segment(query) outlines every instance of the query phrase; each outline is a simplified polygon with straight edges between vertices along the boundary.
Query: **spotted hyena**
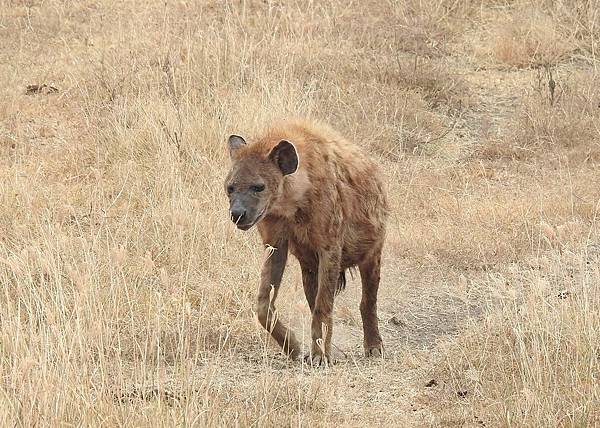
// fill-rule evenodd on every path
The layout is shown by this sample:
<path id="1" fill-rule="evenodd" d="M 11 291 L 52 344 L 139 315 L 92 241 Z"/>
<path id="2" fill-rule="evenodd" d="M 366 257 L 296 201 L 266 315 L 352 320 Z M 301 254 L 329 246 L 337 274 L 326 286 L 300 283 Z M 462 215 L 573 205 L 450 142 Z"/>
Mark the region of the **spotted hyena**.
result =
<path id="1" fill-rule="evenodd" d="M 248 141 L 238 135 L 230 135 L 228 143 L 232 165 L 225 182 L 225 188 L 229 198 L 231 218 L 239 229 L 247 230 L 256 224 L 263 242 L 273 252 L 263 264 L 258 295 L 258 319 L 289 356 L 298 357 L 301 347 L 294 335 L 275 315 L 275 303 L 289 251 L 297 258 L 300 264 L 304 291 L 312 314 L 311 332 L 312 338 L 310 358 L 318 364 L 331 360 L 332 310 L 336 292 L 345 285 L 345 270 L 358 266 L 362 282 L 362 299 L 360 305 L 364 334 L 364 347 L 366 355 L 383 355 L 383 345 L 378 326 L 377 309 L 377 296 L 380 279 L 381 256 L 388 214 L 387 198 L 378 168 L 362 151 L 327 126 L 304 121 L 289 121 L 274 125 L 268 131 Z"/>

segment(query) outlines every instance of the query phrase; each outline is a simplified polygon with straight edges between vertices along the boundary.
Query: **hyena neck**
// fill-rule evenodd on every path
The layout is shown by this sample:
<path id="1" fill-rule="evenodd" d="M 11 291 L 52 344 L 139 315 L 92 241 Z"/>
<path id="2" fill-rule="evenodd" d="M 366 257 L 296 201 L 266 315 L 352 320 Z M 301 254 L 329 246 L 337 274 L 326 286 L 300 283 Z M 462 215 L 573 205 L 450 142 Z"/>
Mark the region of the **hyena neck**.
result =
<path id="1" fill-rule="evenodd" d="M 283 192 L 271 208 L 269 213 L 275 216 L 282 217 L 288 219 L 293 219 L 298 209 L 302 207 L 306 204 L 307 195 L 311 185 L 309 177 L 306 171 L 302 169 L 298 169 L 295 173 L 285 177 L 284 179 Z"/>

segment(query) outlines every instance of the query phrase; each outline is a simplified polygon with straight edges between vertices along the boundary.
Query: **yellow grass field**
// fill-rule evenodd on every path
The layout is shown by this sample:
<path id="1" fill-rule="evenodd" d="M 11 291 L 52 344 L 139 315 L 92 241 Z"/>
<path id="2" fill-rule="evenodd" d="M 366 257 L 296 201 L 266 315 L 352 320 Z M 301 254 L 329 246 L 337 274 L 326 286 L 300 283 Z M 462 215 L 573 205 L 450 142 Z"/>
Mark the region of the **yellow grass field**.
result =
<path id="1" fill-rule="evenodd" d="M 0 426 L 182 426 L 575 427 L 600 425 L 600 0 L 340 0 L 132 1 L 0 0 Z M 355 277 L 336 301 L 334 343 L 341 362 L 332 367 L 318 369 L 286 360 L 256 321 L 254 303 L 263 253 L 256 230 L 238 232 L 229 218 L 223 183 L 229 162 L 225 139 L 231 132 L 249 136 L 273 120 L 293 116 L 322 119 L 371 153 L 384 170 L 392 206 L 379 299 L 380 324 L 386 348 L 386 359 L 363 358 L 359 279 Z M 290 259 L 278 301 L 278 310 L 307 344 L 310 314 L 304 298 L 297 261 Z"/>

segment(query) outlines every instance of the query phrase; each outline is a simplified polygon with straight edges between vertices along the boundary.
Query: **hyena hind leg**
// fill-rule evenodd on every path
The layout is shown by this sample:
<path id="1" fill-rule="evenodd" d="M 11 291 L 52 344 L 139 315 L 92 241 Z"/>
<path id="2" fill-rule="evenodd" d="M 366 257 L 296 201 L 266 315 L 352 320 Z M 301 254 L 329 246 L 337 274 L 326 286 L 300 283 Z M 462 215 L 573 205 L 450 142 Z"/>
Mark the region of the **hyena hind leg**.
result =
<path id="1" fill-rule="evenodd" d="M 383 356 L 383 342 L 378 328 L 377 305 L 377 297 L 380 279 L 381 251 L 380 251 L 359 265 L 362 285 L 362 297 L 360 305 L 360 310 L 362 319 L 364 336 L 364 348 L 366 356 Z"/>

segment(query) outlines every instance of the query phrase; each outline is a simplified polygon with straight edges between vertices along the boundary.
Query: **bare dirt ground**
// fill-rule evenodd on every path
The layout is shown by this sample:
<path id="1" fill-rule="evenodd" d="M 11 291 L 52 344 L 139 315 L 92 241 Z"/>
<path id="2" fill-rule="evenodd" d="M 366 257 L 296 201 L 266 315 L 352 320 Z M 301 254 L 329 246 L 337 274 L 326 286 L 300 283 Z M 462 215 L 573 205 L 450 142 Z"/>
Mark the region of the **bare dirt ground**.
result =
<path id="1" fill-rule="evenodd" d="M 557 1 L 449 0 L 338 2 L 306 1 L 163 2 L 53 1 L 0 1 L 0 307 L 0 425 L 5 426 L 334 426 L 594 426 L 600 423 L 598 336 L 600 329 L 600 242 L 598 219 L 600 204 L 600 103 L 598 62 L 600 5 L 597 0 Z M 258 325 L 253 309 L 262 254 L 255 232 L 241 233 L 229 222 L 222 183 L 228 163 L 225 139 L 229 133 L 250 134 L 272 119 L 303 115 L 325 120 L 370 152 L 383 166 L 393 207 L 380 289 L 379 316 L 387 353 L 383 361 L 363 358 L 357 277 L 336 300 L 334 337 L 339 363 L 324 370 L 285 360 Z M 280 314 L 307 341 L 309 317 L 295 260 L 290 260 L 278 303 Z"/>

